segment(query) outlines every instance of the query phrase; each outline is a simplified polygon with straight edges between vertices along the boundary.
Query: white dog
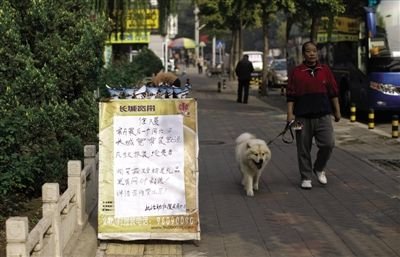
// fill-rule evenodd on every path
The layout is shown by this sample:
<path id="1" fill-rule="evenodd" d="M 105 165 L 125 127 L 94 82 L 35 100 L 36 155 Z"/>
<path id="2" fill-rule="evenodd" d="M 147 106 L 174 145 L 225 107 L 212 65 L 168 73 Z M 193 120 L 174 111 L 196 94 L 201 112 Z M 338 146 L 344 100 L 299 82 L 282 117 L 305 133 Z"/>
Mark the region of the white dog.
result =
<path id="1" fill-rule="evenodd" d="M 259 180 L 262 172 L 271 158 L 271 152 L 265 141 L 257 138 L 253 135 L 246 132 L 237 137 L 236 142 L 236 146 L 235 150 L 236 154 L 236 159 L 239 164 L 242 175 L 242 184 L 246 192 L 247 196 L 254 196 L 254 190 L 258 190 L 259 186 Z"/>

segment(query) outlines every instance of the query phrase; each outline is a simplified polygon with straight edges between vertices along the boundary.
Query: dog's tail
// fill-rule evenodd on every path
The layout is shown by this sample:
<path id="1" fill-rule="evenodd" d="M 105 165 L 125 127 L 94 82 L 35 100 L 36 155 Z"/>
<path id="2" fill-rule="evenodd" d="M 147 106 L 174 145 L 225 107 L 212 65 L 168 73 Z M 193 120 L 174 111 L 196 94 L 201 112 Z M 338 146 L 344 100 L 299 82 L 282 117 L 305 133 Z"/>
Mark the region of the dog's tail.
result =
<path id="1" fill-rule="evenodd" d="M 246 132 L 244 133 L 243 133 L 237 137 L 235 142 L 237 143 L 235 144 L 239 144 L 250 139 L 252 139 L 256 138 L 253 134 Z"/>

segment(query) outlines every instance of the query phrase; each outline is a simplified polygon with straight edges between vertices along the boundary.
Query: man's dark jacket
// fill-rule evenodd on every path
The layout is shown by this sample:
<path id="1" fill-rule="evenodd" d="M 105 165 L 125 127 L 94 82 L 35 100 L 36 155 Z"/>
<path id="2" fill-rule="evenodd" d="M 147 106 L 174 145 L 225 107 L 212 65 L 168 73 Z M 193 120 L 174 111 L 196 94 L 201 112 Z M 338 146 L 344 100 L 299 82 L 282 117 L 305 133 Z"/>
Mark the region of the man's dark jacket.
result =
<path id="1" fill-rule="evenodd" d="M 251 78 L 251 74 L 254 70 L 252 63 L 249 60 L 245 59 L 241 59 L 238 63 L 236 67 L 235 72 L 238 77 L 239 80 L 250 80 Z"/>

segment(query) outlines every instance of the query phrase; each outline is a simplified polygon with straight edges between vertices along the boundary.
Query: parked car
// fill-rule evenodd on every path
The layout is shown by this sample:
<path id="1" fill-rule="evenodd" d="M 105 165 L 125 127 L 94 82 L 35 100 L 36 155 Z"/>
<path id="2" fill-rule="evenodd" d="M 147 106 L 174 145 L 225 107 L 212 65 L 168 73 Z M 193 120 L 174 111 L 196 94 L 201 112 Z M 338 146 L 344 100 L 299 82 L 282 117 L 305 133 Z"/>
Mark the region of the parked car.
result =
<path id="1" fill-rule="evenodd" d="M 268 81 L 269 87 L 281 87 L 286 86 L 288 81 L 287 64 L 286 59 L 274 59 L 271 65 L 268 75 Z"/>

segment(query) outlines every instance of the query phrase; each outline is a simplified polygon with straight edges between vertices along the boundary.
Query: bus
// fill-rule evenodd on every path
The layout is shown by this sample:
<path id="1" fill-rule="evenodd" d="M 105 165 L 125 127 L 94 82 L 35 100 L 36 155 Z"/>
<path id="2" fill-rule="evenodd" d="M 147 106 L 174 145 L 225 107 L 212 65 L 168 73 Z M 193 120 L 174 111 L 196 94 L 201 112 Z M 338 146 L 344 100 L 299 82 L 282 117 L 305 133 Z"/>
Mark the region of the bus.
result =
<path id="1" fill-rule="evenodd" d="M 351 105 L 355 105 L 357 110 L 370 111 L 368 110 L 381 111 L 400 112 L 400 1 L 386 0 L 377 0 L 365 9 L 365 14 L 361 17 L 335 17 L 333 21 L 327 18 L 322 19 L 317 39 L 320 61 L 330 65 L 340 89 L 340 103 L 343 113 L 349 113 Z"/>

